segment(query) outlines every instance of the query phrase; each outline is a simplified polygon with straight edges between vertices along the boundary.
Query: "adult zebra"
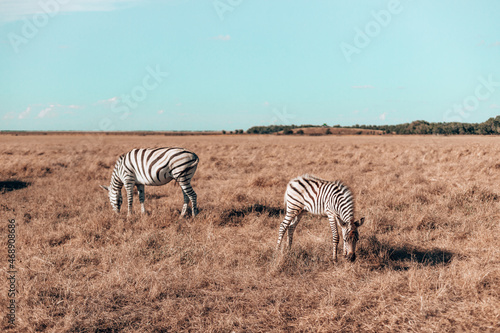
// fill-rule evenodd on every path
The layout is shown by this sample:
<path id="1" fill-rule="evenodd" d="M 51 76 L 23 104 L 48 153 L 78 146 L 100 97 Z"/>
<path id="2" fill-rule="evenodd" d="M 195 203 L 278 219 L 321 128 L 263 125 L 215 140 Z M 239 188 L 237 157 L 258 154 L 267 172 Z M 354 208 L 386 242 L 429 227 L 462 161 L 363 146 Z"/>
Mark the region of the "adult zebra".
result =
<path id="1" fill-rule="evenodd" d="M 344 243 L 344 255 L 349 261 L 354 261 L 356 257 L 355 253 L 355 249 L 359 236 L 357 228 L 364 223 L 364 217 L 358 221 L 354 221 L 354 206 L 352 194 L 348 187 L 339 181 L 331 182 L 306 174 L 290 180 L 285 193 L 285 205 L 286 215 L 280 226 L 277 247 L 279 249 L 285 231 L 288 230 L 288 236 L 289 248 L 291 247 L 293 238 L 293 233 L 305 210 L 316 215 L 327 216 L 329 220 L 331 229 L 333 234 L 333 260 L 337 261 L 337 247 L 339 240 L 337 228 L 337 223 L 341 226 Z"/>
<path id="2" fill-rule="evenodd" d="M 159 186 L 164 185 L 175 179 L 180 186 L 184 196 L 184 204 L 181 213 L 182 218 L 185 214 L 190 200 L 192 207 L 192 216 L 198 215 L 197 202 L 197 196 L 190 183 L 191 180 L 197 168 L 199 160 L 196 154 L 181 148 L 153 148 L 151 149 L 134 149 L 127 153 L 119 156 L 112 174 L 110 187 L 100 186 L 108 191 L 109 197 L 113 210 L 119 213 L 122 202 L 121 188 L 124 186 L 126 190 L 128 202 L 128 214 L 132 214 L 133 192 L 134 186 L 137 186 L 141 208 L 141 212 L 145 214 L 144 201 L 145 197 L 144 192 L 145 185 Z"/>

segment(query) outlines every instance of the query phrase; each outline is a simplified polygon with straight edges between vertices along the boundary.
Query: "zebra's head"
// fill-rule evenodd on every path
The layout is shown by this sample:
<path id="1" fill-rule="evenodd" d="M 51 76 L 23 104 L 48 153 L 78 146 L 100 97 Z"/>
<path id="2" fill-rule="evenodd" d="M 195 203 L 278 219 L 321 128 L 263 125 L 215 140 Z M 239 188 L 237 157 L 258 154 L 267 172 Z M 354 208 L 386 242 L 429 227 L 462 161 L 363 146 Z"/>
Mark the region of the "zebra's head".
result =
<path id="1" fill-rule="evenodd" d="M 111 190 L 106 186 L 101 185 L 99 186 L 108 192 L 108 196 L 112 207 L 114 211 L 118 213 L 120 210 L 123 201 L 122 196 L 121 190 Z"/>
<path id="2" fill-rule="evenodd" d="M 341 224 L 344 244 L 344 255 L 347 260 L 354 262 L 356 258 L 355 250 L 356 248 L 356 244 L 359 239 L 359 233 L 357 229 L 360 226 L 364 223 L 364 217 L 359 220 L 352 222 Z"/>

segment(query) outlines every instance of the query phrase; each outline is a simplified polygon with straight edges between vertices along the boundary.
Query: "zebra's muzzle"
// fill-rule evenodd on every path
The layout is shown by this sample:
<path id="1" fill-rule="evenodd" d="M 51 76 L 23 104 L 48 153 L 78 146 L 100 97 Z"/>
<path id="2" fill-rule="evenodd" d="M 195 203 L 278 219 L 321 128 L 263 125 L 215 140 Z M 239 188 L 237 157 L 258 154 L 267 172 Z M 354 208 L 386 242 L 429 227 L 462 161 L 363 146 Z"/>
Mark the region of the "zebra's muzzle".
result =
<path id="1" fill-rule="evenodd" d="M 351 253 L 351 254 L 346 255 L 346 259 L 352 262 L 354 262 L 356 258 L 356 257 L 355 253 Z"/>

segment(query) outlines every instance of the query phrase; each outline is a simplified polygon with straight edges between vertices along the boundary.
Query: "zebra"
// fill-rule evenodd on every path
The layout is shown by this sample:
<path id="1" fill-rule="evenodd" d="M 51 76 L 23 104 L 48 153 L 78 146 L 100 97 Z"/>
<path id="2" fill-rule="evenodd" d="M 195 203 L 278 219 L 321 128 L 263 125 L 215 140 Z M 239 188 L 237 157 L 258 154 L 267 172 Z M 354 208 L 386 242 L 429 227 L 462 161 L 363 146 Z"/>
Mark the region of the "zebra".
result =
<path id="1" fill-rule="evenodd" d="M 192 207 L 192 217 L 198 215 L 197 200 L 197 196 L 190 183 L 198 165 L 199 159 L 196 154 L 182 148 L 157 148 L 135 149 L 118 157 L 111 178 L 110 186 L 100 186 L 107 191 L 111 205 L 114 211 L 119 213 L 122 202 L 122 197 L 121 188 L 125 186 L 128 202 L 128 215 L 132 214 L 133 192 L 134 186 L 137 186 L 141 208 L 141 213 L 145 214 L 145 209 L 144 205 L 145 195 L 144 189 L 146 185 L 158 186 L 167 184 L 173 179 L 180 185 L 184 198 L 184 204 L 181 213 L 181 217 L 185 216 L 190 200 Z"/>
<path id="2" fill-rule="evenodd" d="M 283 237 L 286 230 L 288 230 L 288 237 L 289 249 L 292 244 L 294 231 L 304 212 L 307 211 L 315 215 L 327 216 L 329 220 L 331 229 L 333 234 L 333 260 L 337 261 L 337 247 L 339 240 L 337 228 L 337 222 L 342 229 L 344 245 L 344 255 L 349 261 L 354 261 L 356 257 L 355 252 L 356 243 L 360 237 L 357 228 L 364 223 L 364 217 L 358 221 L 354 221 L 354 205 L 352 193 L 349 188 L 340 181 L 327 181 L 308 174 L 305 174 L 291 180 L 288 184 L 285 194 L 285 207 L 286 215 L 280 226 L 277 247 L 279 249 Z"/>

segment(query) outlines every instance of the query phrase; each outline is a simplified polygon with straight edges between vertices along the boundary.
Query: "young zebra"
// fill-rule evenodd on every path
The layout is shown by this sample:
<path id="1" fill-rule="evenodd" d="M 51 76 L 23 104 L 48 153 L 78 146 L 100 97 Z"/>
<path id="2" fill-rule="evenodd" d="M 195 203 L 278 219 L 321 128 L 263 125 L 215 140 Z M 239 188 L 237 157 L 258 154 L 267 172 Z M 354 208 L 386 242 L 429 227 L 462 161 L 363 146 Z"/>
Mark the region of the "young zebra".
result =
<path id="1" fill-rule="evenodd" d="M 182 148 L 155 148 L 151 149 L 135 149 L 119 157 L 116 163 L 112 174 L 110 187 L 100 186 L 108 191 L 111 204 L 114 211 L 119 212 L 122 202 L 121 187 L 125 186 L 128 202 L 128 215 L 132 214 L 133 192 L 134 186 L 137 186 L 141 208 L 141 212 L 145 214 L 144 201 L 145 198 L 144 191 L 144 185 L 160 186 L 168 183 L 173 179 L 177 181 L 181 188 L 184 196 L 184 203 L 181 214 L 182 218 L 185 214 L 190 200 L 192 207 L 192 215 L 194 216 L 198 214 L 197 203 L 197 196 L 190 183 L 191 179 L 196 171 L 199 160 L 197 155 Z"/>
<path id="2" fill-rule="evenodd" d="M 285 195 L 285 204 L 286 216 L 280 226 L 277 247 L 279 249 L 284 233 L 288 228 L 288 236 L 289 248 L 291 247 L 293 238 L 293 233 L 305 210 L 316 215 L 327 216 L 329 220 L 331 229 L 333 234 L 333 260 L 337 261 L 337 247 L 339 240 L 337 228 L 337 222 L 342 229 L 344 244 L 344 255 L 349 261 L 354 261 L 356 257 L 355 252 L 356 243 L 359 237 L 357 228 L 363 224 L 364 218 L 354 222 L 354 206 L 352 194 L 348 187 L 339 181 L 331 182 L 306 174 L 293 179 L 289 183 Z"/>

